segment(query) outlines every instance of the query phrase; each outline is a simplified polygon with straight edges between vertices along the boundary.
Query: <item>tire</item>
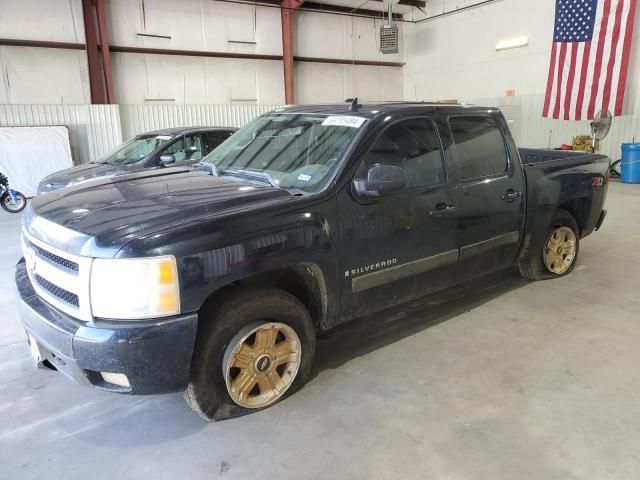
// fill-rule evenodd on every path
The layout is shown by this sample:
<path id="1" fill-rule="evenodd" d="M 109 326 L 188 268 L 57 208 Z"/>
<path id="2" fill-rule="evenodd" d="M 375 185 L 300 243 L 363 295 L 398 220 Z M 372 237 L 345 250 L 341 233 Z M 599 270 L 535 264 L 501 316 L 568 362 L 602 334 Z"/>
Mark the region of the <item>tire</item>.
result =
<path id="1" fill-rule="evenodd" d="M 198 415 L 209 421 L 239 416 L 266 408 L 282 400 L 303 386 L 310 377 L 316 345 L 315 331 L 309 312 L 295 296 L 278 289 L 248 289 L 221 295 L 211 306 L 204 308 L 200 315 L 200 324 L 193 356 L 190 379 L 185 395 L 186 402 Z M 259 399 L 249 406 L 249 398 L 240 400 L 232 387 L 234 380 L 231 376 L 235 367 L 230 367 L 230 359 L 234 357 L 252 339 L 257 342 L 258 336 L 272 328 L 277 330 L 277 339 L 284 335 L 294 343 L 297 338 L 300 348 L 291 356 L 297 358 L 297 365 L 286 372 L 282 372 L 281 380 L 289 382 L 286 386 L 279 389 L 279 393 L 268 401 L 261 402 L 262 397 L 266 397 L 267 393 L 275 395 L 276 388 L 274 384 L 272 392 L 262 392 L 262 383 L 254 385 L 260 390 Z M 239 379 L 240 375 L 252 373 L 258 375 L 262 381 L 265 375 L 270 377 L 276 367 L 277 359 L 273 358 L 267 370 L 257 371 L 267 354 L 261 357 L 252 357 L 246 370 L 241 370 L 235 378 Z M 282 339 L 275 347 L 284 346 Z M 288 370 L 292 362 L 285 365 Z M 250 333 L 257 330 L 262 333 Z"/>
<path id="2" fill-rule="evenodd" d="M 6 211 L 10 213 L 18 213 L 23 210 L 26 206 L 27 202 L 26 198 L 23 194 L 19 192 L 15 192 L 16 199 L 16 203 L 14 207 L 13 199 L 9 193 L 5 194 L 0 201 L 0 206 Z"/>
<path id="3" fill-rule="evenodd" d="M 614 161 L 611 165 L 609 170 L 612 177 L 620 177 L 621 175 L 621 160 Z"/>
<path id="4" fill-rule="evenodd" d="M 538 254 L 528 259 L 522 260 L 518 265 L 522 277 L 533 280 L 542 280 L 558 278 L 567 275 L 572 272 L 576 264 L 578 258 L 580 237 L 577 223 L 572 215 L 567 211 L 562 209 L 558 209 L 551 222 L 545 242 L 542 248 Z M 573 234 L 573 250 L 572 254 L 568 254 L 566 250 L 556 256 L 560 261 L 560 265 L 552 265 L 556 267 L 551 269 L 547 255 L 550 251 L 549 247 L 551 244 L 552 238 L 557 231 L 561 237 L 565 234 L 571 237 L 570 233 L 565 229 L 569 229 Z M 564 244 L 568 246 L 571 241 Z M 569 262 L 567 258 L 572 255 Z"/>

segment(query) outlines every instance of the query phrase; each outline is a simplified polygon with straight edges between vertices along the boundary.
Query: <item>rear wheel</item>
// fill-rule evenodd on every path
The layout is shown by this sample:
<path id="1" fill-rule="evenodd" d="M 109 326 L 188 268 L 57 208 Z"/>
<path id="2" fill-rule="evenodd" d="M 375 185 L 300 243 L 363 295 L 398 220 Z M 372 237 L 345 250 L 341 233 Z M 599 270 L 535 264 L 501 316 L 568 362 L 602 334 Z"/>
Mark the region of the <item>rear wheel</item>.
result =
<path id="1" fill-rule="evenodd" d="M 551 223 L 546 241 L 540 253 L 532 258 L 519 262 L 519 268 L 522 276 L 529 279 L 538 280 L 556 278 L 569 274 L 575 266 L 579 250 L 579 231 L 576 221 L 569 212 L 559 209 L 556 213 Z"/>
<path id="2" fill-rule="evenodd" d="M 190 382 L 185 395 L 187 402 L 199 415 L 208 420 L 214 420 L 247 413 L 268 407 L 281 400 L 299 388 L 308 380 L 315 352 L 315 331 L 308 311 L 297 298 L 286 292 L 276 289 L 238 291 L 220 298 L 216 305 L 203 311 L 195 348 Z"/>

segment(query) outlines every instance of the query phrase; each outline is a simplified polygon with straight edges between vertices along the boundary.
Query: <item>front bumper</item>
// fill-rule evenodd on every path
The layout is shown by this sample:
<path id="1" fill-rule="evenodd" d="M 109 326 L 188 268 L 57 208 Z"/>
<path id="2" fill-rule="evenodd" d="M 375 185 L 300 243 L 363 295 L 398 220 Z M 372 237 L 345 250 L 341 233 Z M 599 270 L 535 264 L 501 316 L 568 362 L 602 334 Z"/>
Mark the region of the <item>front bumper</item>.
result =
<path id="1" fill-rule="evenodd" d="M 20 316 L 26 332 L 37 340 L 43 361 L 47 361 L 63 374 L 77 382 L 116 392 L 135 394 L 155 394 L 184 390 L 188 383 L 193 349 L 197 327 L 197 314 L 184 315 L 167 319 L 82 322 L 54 308 L 37 296 L 27 275 L 25 263 L 22 259 L 17 265 L 15 278 L 18 294 Z M 100 372 L 119 373 L 127 376 L 130 386 L 125 387 L 104 381 Z"/>

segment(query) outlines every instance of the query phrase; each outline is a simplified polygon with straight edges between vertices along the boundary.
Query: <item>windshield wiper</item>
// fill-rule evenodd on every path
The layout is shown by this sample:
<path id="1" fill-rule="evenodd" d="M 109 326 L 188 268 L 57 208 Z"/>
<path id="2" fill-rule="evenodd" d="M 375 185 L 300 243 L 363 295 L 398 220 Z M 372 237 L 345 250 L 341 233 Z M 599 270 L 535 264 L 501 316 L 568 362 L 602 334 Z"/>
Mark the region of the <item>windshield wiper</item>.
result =
<path id="1" fill-rule="evenodd" d="M 226 175 L 230 175 L 248 179 L 261 181 L 267 183 L 271 186 L 277 188 L 281 188 L 277 181 L 266 172 L 249 170 L 237 169 L 223 169 L 225 170 L 218 169 L 219 174 Z"/>
<path id="2" fill-rule="evenodd" d="M 214 176 L 220 176 L 222 172 L 218 169 L 214 163 L 212 163 L 200 161 L 194 164 L 193 163 L 193 167 L 201 167 L 201 166 L 209 169 L 211 175 Z"/>
<path id="3" fill-rule="evenodd" d="M 266 172 L 237 169 L 218 169 L 214 163 L 204 162 L 198 162 L 192 166 L 195 167 L 199 167 L 201 166 L 207 168 L 212 176 L 219 176 L 227 174 L 233 176 L 261 181 L 277 188 L 283 188 Z M 304 190 L 296 189 L 285 189 L 294 196 L 301 196 L 305 194 Z"/>

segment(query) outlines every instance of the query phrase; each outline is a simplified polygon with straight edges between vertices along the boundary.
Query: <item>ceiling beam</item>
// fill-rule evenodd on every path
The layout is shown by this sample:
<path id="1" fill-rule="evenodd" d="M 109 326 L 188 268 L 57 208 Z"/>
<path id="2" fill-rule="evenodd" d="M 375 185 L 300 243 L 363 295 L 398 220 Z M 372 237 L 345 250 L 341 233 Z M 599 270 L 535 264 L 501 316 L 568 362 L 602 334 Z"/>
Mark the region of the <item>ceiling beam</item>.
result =
<path id="1" fill-rule="evenodd" d="M 400 0 L 398 4 L 401 5 L 407 6 L 416 7 L 424 9 L 426 8 L 426 0 Z M 381 3 L 385 0 L 369 0 L 372 1 Z"/>
<path id="2" fill-rule="evenodd" d="M 356 8 L 346 6 L 322 4 L 322 3 L 307 2 L 299 9 L 302 10 L 332 13 L 343 13 L 376 18 L 382 18 L 386 12 L 375 10 Z M 403 15 L 393 13 L 394 20 L 403 20 Z"/>
<path id="3" fill-rule="evenodd" d="M 362 17 L 381 18 L 387 13 L 380 10 L 376 10 L 357 8 L 339 5 L 334 5 L 312 2 L 304 2 L 297 10 L 330 14 L 348 15 Z M 270 6 L 280 6 L 280 0 L 257 0 L 253 1 L 235 0 L 213 0 L 231 3 L 239 3 Z M 403 15 L 394 13 L 393 18 L 398 21 L 404 21 Z M 418 0 L 404 0 L 407 1 L 420 1 Z"/>

